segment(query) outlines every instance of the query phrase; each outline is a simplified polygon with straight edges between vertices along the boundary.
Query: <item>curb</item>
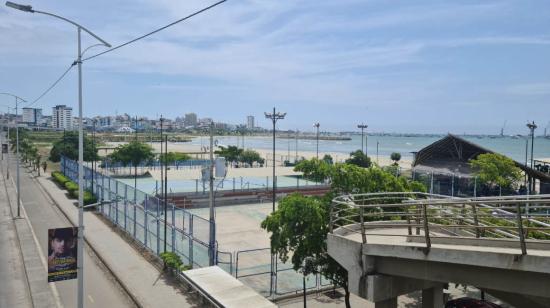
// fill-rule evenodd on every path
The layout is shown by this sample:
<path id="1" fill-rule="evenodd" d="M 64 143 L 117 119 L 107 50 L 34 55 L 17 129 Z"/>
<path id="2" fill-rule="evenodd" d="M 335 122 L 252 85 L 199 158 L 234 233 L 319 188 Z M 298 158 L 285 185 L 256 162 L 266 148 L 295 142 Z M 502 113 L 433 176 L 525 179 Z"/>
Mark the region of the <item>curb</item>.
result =
<path id="1" fill-rule="evenodd" d="M 116 273 L 110 266 L 103 257 L 91 244 L 84 235 L 84 241 L 92 251 L 98 258 L 102 263 L 108 271 L 122 288 L 131 300 L 138 308 L 144 308 L 139 301 L 130 291 L 128 287 L 120 278 Z M 36 182 L 42 191 L 48 198 L 60 211 L 73 226 L 78 227 L 76 225 L 65 211 L 55 200 L 45 187 L 37 180 L 33 176 L 32 180 Z M 51 178 L 51 171 L 49 176 Z"/>

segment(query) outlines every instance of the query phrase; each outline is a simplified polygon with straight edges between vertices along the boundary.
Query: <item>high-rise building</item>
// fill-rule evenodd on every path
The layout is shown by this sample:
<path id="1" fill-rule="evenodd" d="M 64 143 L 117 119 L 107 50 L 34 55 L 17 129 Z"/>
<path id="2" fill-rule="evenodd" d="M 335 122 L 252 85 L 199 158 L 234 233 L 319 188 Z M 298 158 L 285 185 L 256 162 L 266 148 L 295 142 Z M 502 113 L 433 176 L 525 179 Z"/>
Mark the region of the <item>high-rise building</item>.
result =
<path id="1" fill-rule="evenodd" d="M 196 126 L 198 122 L 197 118 L 197 114 L 193 113 L 187 113 L 189 114 L 185 114 L 184 122 L 185 126 Z"/>
<path id="2" fill-rule="evenodd" d="M 72 130 L 73 126 L 72 119 L 72 108 L 65 105 L 58 105 L 52 108 L 52 127 L 55 129 L 61 129 Z"/>
<path id="3" fill-rule="evenodd" d="M 42 109 L 36 108 L 22 108 L 22 113 L 23 111 L 22 118 L 22 122 L 26 123 L 31 126 L 38 126 L 41 124 L 42 114 Z"/>
<path id="4" fill-rule="evenodd" d="M 254 120 L 254 116 L 247 116 L 247 123 L 246 125 L 247 129 L 254 129 L 255 125 Z"/>

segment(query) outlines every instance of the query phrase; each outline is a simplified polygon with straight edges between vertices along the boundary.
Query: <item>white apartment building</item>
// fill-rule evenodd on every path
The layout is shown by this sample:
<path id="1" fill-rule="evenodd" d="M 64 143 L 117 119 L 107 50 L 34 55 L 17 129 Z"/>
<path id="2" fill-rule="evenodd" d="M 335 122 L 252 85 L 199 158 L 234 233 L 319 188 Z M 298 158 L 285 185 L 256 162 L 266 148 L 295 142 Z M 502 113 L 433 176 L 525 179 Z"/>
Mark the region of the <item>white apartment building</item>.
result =
<path id="1" fill-rule="evenodd" d="M 195 126 L 198 124 L 197 115 L 198 114 L 192 113 L 187 113 L 186 115 L 185 113 L 184 122 L 185 126 Z"/>
<path id="2" fill-rule="evenodd" d="M 254 120 L 255 122 L 254 116 L 247 116 L 247 123 L 246 125 L 247 129 L 254 129 L 255 125 Z"/>
<path id="3" fill-rule="evenodd" d="M 42 116 L 42 109 L 36 108 L 22 108 L 22 123 L 26 123 L 30 126 L 38 126 L 41 124 Z"/>
<path id="4" fill-rule="evenodd" d="M 61 129 L 72 130 L 73 128 L 72 108 L 65 105 L 58 105 L 52 108 L 52 127 L 55 129 Z"/>

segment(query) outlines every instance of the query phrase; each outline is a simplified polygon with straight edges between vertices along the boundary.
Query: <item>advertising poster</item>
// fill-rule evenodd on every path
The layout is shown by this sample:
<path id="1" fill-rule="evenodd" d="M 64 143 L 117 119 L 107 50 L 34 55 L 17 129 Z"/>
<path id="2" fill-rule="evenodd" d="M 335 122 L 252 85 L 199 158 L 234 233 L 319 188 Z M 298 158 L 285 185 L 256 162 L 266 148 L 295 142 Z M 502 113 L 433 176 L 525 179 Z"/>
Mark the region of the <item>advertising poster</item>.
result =
<path id="1" fill-rule="evenodd" d="M 2 144 L 2 152 L 3 154 L 8 153 L 8 144 Z"/>
<path id="2" fill-rule="evenodd" d="M 73 279 L 77 278 L 77 250 L 78 228 L 74 227 L 69 227 L 65 228 L 48 229 L 48 255 L 47 259 L 48 269 L 48 282 L 53 282 Z"/>

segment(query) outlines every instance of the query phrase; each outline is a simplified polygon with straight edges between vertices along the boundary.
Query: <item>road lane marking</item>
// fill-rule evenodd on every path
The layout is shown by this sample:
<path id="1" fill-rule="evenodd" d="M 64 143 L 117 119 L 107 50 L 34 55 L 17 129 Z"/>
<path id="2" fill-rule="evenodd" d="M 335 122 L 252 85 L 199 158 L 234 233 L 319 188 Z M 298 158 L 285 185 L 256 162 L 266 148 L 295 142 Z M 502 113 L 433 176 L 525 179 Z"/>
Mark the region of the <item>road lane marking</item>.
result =
<path id="1" fill-rule="evenodd" d="M 90 294 L 89 296 L 88 294 L 88 297 L 91 303 L 94 303 L 95 302 Z"/>

